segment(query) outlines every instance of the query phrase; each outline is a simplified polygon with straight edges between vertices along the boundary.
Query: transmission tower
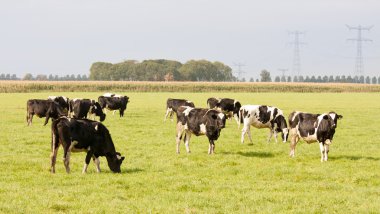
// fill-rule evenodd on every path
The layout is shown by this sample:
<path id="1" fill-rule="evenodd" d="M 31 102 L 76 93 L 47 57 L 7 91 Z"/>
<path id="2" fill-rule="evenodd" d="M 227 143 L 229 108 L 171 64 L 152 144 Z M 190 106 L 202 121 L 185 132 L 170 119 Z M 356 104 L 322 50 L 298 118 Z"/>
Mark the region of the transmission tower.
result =
<path id="1" fill-rule="evenodd" d="M 359 76 L 364 75 L 363 57 L 362 54 L 362 42 L 372 42 L 372 40 L 368 39 L 362 37 L 362 31 L 365 30 L 369 31 L 373 26 L 368 27 L 364 27 L 360 25 L 356 27 L 352 27 L 348 25 L 345 26 L 347 26 L 349 30 L 357 30 L 357 38 L 352 38 L 347 40 L 354 41 L 356 41 L 357 51 L 355 63 L 354 73 Z"/>
<path id="2" fill-rule="evenodd" d="M 238 68 L 237 71 L 234 72 L 237 74 L 238 81 L 239 80 L 241 79 L 241 75 L 245 73 L 241 68 L 244 66 L 245 66 L 245 64 L 239 63 L 233 63 L 235 67 L 236 66 Z"/>
<path id="3" fill-rule="evenodd" d="M 290 34 L 294 35 L 294 40 L 290 44 L 294 45 L 293 58 L 292 76 L 299 76 L 301 73 L 300 53 L 300 45 L 306 44 L 301 42 L 299 36 L 305 33 L 298 31 L 293 31 L 288 34 Z"/>

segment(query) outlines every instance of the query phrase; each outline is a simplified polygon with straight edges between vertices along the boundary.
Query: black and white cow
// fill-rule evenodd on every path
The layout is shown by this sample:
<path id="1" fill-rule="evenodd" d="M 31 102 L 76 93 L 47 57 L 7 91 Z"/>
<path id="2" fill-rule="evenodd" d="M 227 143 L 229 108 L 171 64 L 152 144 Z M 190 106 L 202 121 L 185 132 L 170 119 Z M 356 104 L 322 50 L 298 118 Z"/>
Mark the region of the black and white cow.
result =
<path id="1" fill-rule="evenodd" d="M 186 106 L 180 106 L 177 111 L 176 141 L 177 145 L 177 151 L 178 155 L 180 152 L 179 148 L 181 140 L 184 134 L 184 141 L 186 148 L 187 152 L 190 153 L 189 143 L 191 134 L 197 135 L 195 136 L 205 135 L 208 137 L 209 143 L 209 147 L 208 154 L 214 153 L 215 147 L 214 141 L 215 141 L 219 138 L 221 131 L 225 126 L 226 118 L 225 114 L 216 110 L 212 109 L 194 108 Z"/>
<path id="2" fill-rule="evenodd" d="M 286 142 L 288 137 L 288 129 L 286 121 L 282 111 L 276 107 L 269 106 L 263 105 L 244 105 L 240 108 L 239 115 L 239 121 L 244 124 L 242 131 L 241 139 L 241 143 L 244 143 L 245 134 L 248 134 L 249 138 L 252 144 L 252 139 L 250 131 L 250 126 L 257 128 L 266 128 L 270 129 L 268 140 L 267 142 L 269 143 L 272 136 L 274 134 L 275 141 L 277 142 L 277 133 L 282 131 L 282 136 L 283 142 Z"/>
<path id="3" fill-rule="evenodd" d="M 87 119 L 88 114 L 93 115 L 93 117 L 98 116 L 100 117 L 100 121 L 104 121 L 106 116 L 103 112 L 101 107 L 99 103 L 94 100 L 86 99 L 75 98 L 71 100 L 70 101 L 69 106 L 70 106 L 69 110 L 70 109 L 69 113 L 72 114 L 72 117 L 77 118 L 85 118 Z"/>
<path id="4" fill-rule="evenodd" d="M 211 109 L 216 109 L 226 114 L 227 118 L 231 119 L 233 116 L 238 124 L 239 122 L 238 117 L 239 111 L 241 107 L 241 103 L 238 101 L 234 99 L 226 98 L 220 98 L 222 99 L 216 98 L 209 98 L 207 101 L 207 106 Z"/>
<path id="5" fill-rule="evenodd" d="M 191 101 L 184 99 L 176 99 L 168 98 L 167 101 L 166 113 L 165 116 L 164 121 L 166 121 L 167 117 L 170 116 L 170 118 L 173 122 L 173 113 L 174 111 L 177 115 L 177 110 L 180 106 L 184 106 L 195 107 L 194 103 Z"/>
<path id="6" fill-rule="evenodd" d="M 67 173 L 71 172 L 69 167 L 71 152 L 85 152 L 87 153 L 84 166 L 82 173 L 86 173 L 89 162 L 92 157 L 97 168 L 97 172 L 100 172 L 100 166 L 99 156 L 105 156 L 109 167 L 111 171 L 119 173 L 121 172 L 120 167 L 124 159 L 120 153 L 116 152 L 115 147 L 110 134 L 107 128 L 102 123 L 95 121 L 84 119 L 80 119 L 61 117 L 53 122 L 52 126 L 51 159 L 51 172 L 55 174 L 55 167 L 57 154 L 59 146 L 62 145 L 64 152 L 63 159 L 64 157 L 64 164 Z"/>
<path id="7" fill-rule="evenodd" d="M 107 96 L 109 95 L 107 92 L 106 96 L 100 96 L 98 97 L 98 101 L 102 109 L 114 110 L 114 112 L 119 109 L 120 117 L 122 117 L 124 116 L 124 112 L 127 108 L 127 105 L 129 101 L 129 97 L 127 96 L 117 95 Z"/>
<path id="8" fill-rule="evenodd" d="M 26 119 L 28 126 L 32 124 L 33 116 L 35 115 L 39 117 L 39 118 L 46 117 L 44 125 L 46 125 L 51 117 L 51 118 L 56 119 L 60 117 L 61 116 L 65 116 L 68 114 L 67 113 L 60 104 L 54 101 L 49 100 L 37 99 L 31 99 L 27 101 L 27 114 Z"/>
<path id="9" fill-rule="evenodd" d="M 68 98 L 64 96 L 48 96 L 48 100 L 51 100 L 56 102 L 60 104 L 63 108 L 64 109 L 69 110 L 69 98 Z"/>
<path id="10" fill-rule="evenodd" d="M 310 144 L 311 143 L 318 142 L 320 146 L 321 158 L 321 162 L 327 161 L 328 157 L 329 147 L 332 142 L 338 120 L 344 117 L 334 112 L 319 114 L 306 113 L 295 111 L 297 112 L 292 112 L 289 116 L 290 136 L 291 140 L 290 149 L 290 156 L 293 157 L 295 156 L 295 148 L 299 140 L 302 139 L 306 142 Z"/>

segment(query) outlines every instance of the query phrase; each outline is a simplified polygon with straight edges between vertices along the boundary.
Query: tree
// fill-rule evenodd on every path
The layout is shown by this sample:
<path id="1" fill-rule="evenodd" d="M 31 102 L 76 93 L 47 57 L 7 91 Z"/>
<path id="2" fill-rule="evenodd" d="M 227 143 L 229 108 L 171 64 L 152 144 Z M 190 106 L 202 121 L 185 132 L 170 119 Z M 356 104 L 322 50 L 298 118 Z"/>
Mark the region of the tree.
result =
<path id="1" fill-rule="evenodd" d="M 372 84 L 377 84 L 377 79 L 378 78 L 374 77 L 372 79 Z"/>
<path id="2" fill-rule="evenodd" d="M 281 80 L 279 76 L 276 76 L 275 78 L 275 82 L 280 82 Z M 284 76 L 283 75 L 283 77 L 284 77 Z"/>
<path id="3" fill-rule="evenodd" d="M 25 74 L 25 76 L 23 78 L 23 80 L 33 80 L 33 75 L 30 73 L 29 73 Z"/>
<path id="4" fill-rule="evenodd" d="M 323 76 L 322 82 L 327 83 L 329 80 L 328 76 L 324 75 L 326 76 Z"/>
<path id="5" fill-rule="evenodd" d="M 282 82 L 286 82 L 286 77 L 285 76 L 281 76 L 280 82 L 281 81 Z"/>
<path id="6" fill-rule="evenodd" d="M 254 78 L 252 76 L 249 81 L 252 82 L 254 82 Z"/>
<path id="7" fill-rule="evenodd" d="M 11 79 L 12 80 L 17 80 L 18 79 L 16 75 L 17 74 L 12 74 Z"/>
<path id="8" fill-rule="evenodd" d="M 273 81 L 271 79 L 270 72 L 264 69 L 265 70 L 262 70 L 260 74 L 261 80 L 261 82 L 269 82 Z"/>
<path id="9" fill-rule="evenodd" d="M 370 84 L 371 82 L 371 80 L 369 76 L 367 76 L 366 79 L 366 84 Z"/>
<path id="10" fill-rule="evenodd" d="M 305 80 L 303 76 L 299 76 L 298 78 L 298 82 L 305 82 Z"/>
<path id="11" fill-rule="evenodd" d="M 364 83 L 365 79 L 364 76 L 360 76 L 359 78 L 359 82 L 362 83 Z"/>
<path id="12" fill-rule="evenodd" d="M 334 82 L 334 78 L 333 75 L 330 75 L 328 81 L 329 82 Z"/>
<path id="13" fill-rule="evenodd" d="M 293 82 L 291 80 L 291 76 L 288 76 L 287 78 L 287 82 Z"/>

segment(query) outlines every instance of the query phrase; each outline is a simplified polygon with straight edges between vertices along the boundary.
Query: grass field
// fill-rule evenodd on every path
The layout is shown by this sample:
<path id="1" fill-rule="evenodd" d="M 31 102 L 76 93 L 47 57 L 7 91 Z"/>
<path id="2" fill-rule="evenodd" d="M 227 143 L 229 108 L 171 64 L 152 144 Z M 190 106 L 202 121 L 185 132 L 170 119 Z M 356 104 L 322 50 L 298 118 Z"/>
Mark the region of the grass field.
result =
<path id="1" fill-rule="evenodd" d="M 61 147 L 58 154 L 56 174 L 49 173 L 50 138 L 50 122 L 46 127 L 42 126 L 43 119 L 34 118 L 32 127 L 27 127 L 25 120 L 27 98 L 45 98 L 49 95 L 61 94 L 70 97 L 96 98 L 100 93 L 79 92 L 61 93 L 2 93 L 0 108 L 1 121 L 0 126 L 0 213 L 49 213 L 53 212 L 96 213 L 380 213 L 380 150 L 378 126 L 380 105 L 380 93 L 374 93 L 173 93 L 134 93 L 120 91 L 131 98 L 124 118 L 109 113 L 104 123 L 110 131 L 117 150 L 126 156 L 121 174 L 110 173 L 105 158 L 101 158 L 101 174 L 96 173 L 94 164 L 91 163 L 87 174 L 83 175 L 81 171 L 84 163 L 85 153 L 73 153 L 71 160 L 71 174 L 66 174 L 62 161 L 63 151 Z M 276 106 L 282 109 L 286 115 L 295 110 L 319 113 L 333 110 L 344 116 L 340 121 L 330 150 L 328 162 L 320 163 L 319 144 L 299 143 L 296 149 L 296 158 L 289 158 L 289 143 L 266 143 L 268 130 L 252 129 L 254 144 L 240 144 L 240 131 L 234 121 L 227 121 L 227 125 L 216 144 L 215 155 L 207 155 L 208 146 L 207 137 L 192 137 L 190 144 L 192 154 L 186 154 L 184 144 L 181 144 L 181 154 L 175 154 L 175 122 L 167 121 L 163 122 L 167 98 L 186 98 L 194 101 L 196 106 L 205 107 L 207 98 L 212 96 L 237 98 L 243 104 L 264 104 Z"/>

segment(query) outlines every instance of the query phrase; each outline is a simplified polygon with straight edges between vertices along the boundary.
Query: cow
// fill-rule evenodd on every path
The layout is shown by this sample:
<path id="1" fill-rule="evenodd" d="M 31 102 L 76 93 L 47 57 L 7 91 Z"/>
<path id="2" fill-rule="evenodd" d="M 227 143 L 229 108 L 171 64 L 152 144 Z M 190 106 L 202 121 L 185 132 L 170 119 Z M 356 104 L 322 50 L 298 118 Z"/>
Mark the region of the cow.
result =
<path id="1" fill-rule="evenodd" d="M 105 120 L 106 116 L 103 112 L 101 107 L 99 103 L 94 100 L 86 99 L 75 98 L 75 99 L 70 100 L 70 105 L 69 103 L 70 109 L 70 114 L 72 114 L 72 117 L 77 118 L 85 118 L 87 119 L 88 114 L 90 114 L 94 116 L 99 116 L 101 122 Z"/>
<path id="2" fill-rule="evenodd" d="M 177 149 L 177 154 L 181 153 L 179 149 L 181 139 L 184 137 L 184 141 L 186 148 L 187 153 L 190 153 L 189 143 L 191 134 L 198 136 L 202 135 L 206 135 L 209 141 L 209 147 L 208 154 L 213 154 L 215 149 L 215 141 L 219 138 L 221 131 L 225 126 L 226 119 L 226 115 L 223 113 L 213 109 L 196 108 L 185 106 L 180 106 L 177 111 L 176 139 Z"/>
<path id="3" fill-rule="evenodd" d="M 26 118 L 27 124 L 28 126 L 32 125 L 32 120 L 34 115 L 38 116 L 39 118 L 46 117 L 44 125 L 46 125 L 51 117 L 51 118 L 56 119 L 60 117 L 60 116 L 64 116 L 68 114 L 67 113 L 60 104 L 54 101 L 49 100 L 37 99 L 31 99 L 27 101 L 27 114 Z"/>
<path id="4" fill-rule="evenodd" d="M 295 156 L 295 148 L 300 139 L 302 139 L 309 144 L 311 143 L 318 142 L 320 147 L 321 157 L 321 162 L 327 161 L 328 157 L 329 147 L 331 145 L 337 126 L 338 119 L 342 119 L 343 116 L 333 112 L 318 114 L 307 113 L 296 111 L 290 114 L 288 119 L 290 128 L 290 137 L 291 141 L 290 148 L 290 156 L 293 157 Z"/>
<path id="5" fill-rule="evenodd" d="M 165 122 L 168 116 L 169 116 L 172 122 L 173 120 L 173 113 L 174 111 L 177 115 L 177 110 L 180 106 L 184 106 L 195 107 L 194 103 L 191 101 L 184 99 L 176 99 L 168 98 L 167 100 L 166 113 L 164 119 Z"/>
<path id="6" fill-rule="evenodd" d="M 216 109 L 226 114 L 227 118 L 231 119 L 233 117 L 239 125 L 239 122 L 238 117 L 240 106 L 241 108 L 241 104 L 238 100 L 227 98 L 209 98 L 207 101 L 207 106 L 211 109 Z"/>
<path id="7" fill-rule="evenodd" d="M 128 102 L 129 102 L 129 97 L 127 96 L 117 95 L 119 96 L 100 96 L 98 97 L 98 101 L 102 109 L 107 109 L 117 111 L 115 110 L 119 110 L 120 116 L 121 117 L 125 116 L 124 115 L 124 111 L 126 110 Z"/>
<path id="8" fill-rule="evenodd" d="M 62 145 L 64 153 L 63 155 L 65 168 L 67 173 L 71 172 L 69 167 L 71 152 L 85 152 L 87 153 L 82 173 L 86 173 L 91 158 L 93 158 L 95 165 L 96 163 L 97 172 L 100 172 L 100 165 L 99 156 L 105 156 L 109 167 L 112 172 L 119 173 L 121 172 L 120 166 L 125 157 L 122 157 L 120 153 L 116 152 L 115 147 L 110 134 L 107 128 L 102 123 L 95 121 L 84 119 L 78 119 L 65 117 L 61 117 L 53 122 L 51 130 L 52 134 L 51 147 L 51 173 L 55 173 L 55 167 L 57 154 L 59 146 Z"/>
<path id="9" fill-rule="evenodd" d="M 61 105 L 64 109 L 69 110 L 69 98 L 68 98 L 64 96 L 48 96 L 48 100 L 55 101 Z"/>
<path id="10" fill-rule="evenodd" d="M 240 108 L 239 115 L 239 120 L 244 126 L 242 130 L 241 139 L 241 143 L 244 143 L 245 134 L 248 134 L 250 142 L 252 143 L 252 139 L 250 129 L 251 126 L 261 129 L 262 128 L 266 128 L 270 129 L 268 138 L 267 142 L 269 143 L 273 134 L 277 144 L 277 133 L 280 132 L 282 133 L 282 137 L 284 144 L 287 140 L 288 136 L 288 128 L 285 117 L 283 116 L 283 112 L 279 108 L 271 106 L 261 105 L 244 105 Z"/>

